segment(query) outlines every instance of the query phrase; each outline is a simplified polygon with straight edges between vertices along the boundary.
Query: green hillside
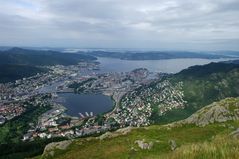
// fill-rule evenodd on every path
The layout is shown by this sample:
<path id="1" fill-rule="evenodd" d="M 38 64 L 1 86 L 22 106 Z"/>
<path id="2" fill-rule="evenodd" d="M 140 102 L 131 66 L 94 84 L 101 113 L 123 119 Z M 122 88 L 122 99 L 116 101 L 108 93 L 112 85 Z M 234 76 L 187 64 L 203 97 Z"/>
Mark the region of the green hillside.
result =
<path id="1" fill-rule="evenodd" d="M 112 133 L 107 133 L 99 137 L 93 137 L 81 139 L 78 139 L 71 141 L 48 145 L 43 155 L 35 158 L 73 159 L 79 158 L 84 159 L 98 158 L 99 159 L 114 159 L 118 158 L 122 159 L 129 158 L 146 158 L 150 159 L 179 158 L 183 159 L 186 158 L 221 159 L 227 158 L 236 159 L 239 153 L 239 132 L 237 128 L 239 127 L 239 112 L 237 111 L 239 108 L 239 98 L 229 98 L 213 104 L 203 109 L 195 114 L 199 115 L 201 111 L 208 112 L 212 110 L 223 108 L 229 112 L 234 112 L 232 120 L 218 121 L 214 123 L 210 123 L 206 124 L 202 127 L 197 126 L 193 123 L 183 121 L 167 125 L 155 125 L 147 127 L 137 128 L 124 128 Z M 228 117 L 220 112 L 217 116 Z M 206 121 L 207 117 L 204 117 Z"/>
<path id="2" fill-rule="evenodd" d="M 200 66 L 194 66 L 184 70 L 170 78 L 169 77 L 169 81 L 174 85 L 179 82 L 183 82 L 182 90 L 184 94 L 183 99 L 187 102 L 184 109 L 173 110 L 166 113 L 165 115 L 158 118 L 158 122 L 169 122 L 185 118 L 187 117 L 199 109 L 215 101 L 218 101 L 227 97 L 235 97 L 239 96 L 239 65 L 234 64 L 214 63 L 209 63 L 211 64 Z"/>
<path id="3" fill-rule="evenodd" d="M 158 81 L 153 82 L 149 85 L 145 85 L 139 88 L 133 92 L 128 93 L 121 101 L 121 109 L 126 112 L 139 111 L 138 115 L 133 116 L 129 119 L 127 124 L 130 125 L 132 120 L 136 121 L 140 120 L 140 115 L 149 116 L 151 123 L 158 123 L 163 124 L 179 120 L 184 119 L 192 114 L 196 111 L 205 106 L 215 101 L 218 101 L 227 97 L 239 97 L 239 65 L 235 64 L 217 63 L 211 63 L 206 65 L 200 66 L 193 66 L 178 73 L 170 76 L 164 77 Z M 148 112 L 137 108 L 138 103 L 142 104 L 146 107 L 150 105 L 152 112 L 150 116 Z"/>
<path id="4" fill-rule="evenodd" d="M 0 64 L 11 64 L 30 65 L 42 65 L 40 66 L 47 65 L 73 65 L 78 63 L 81 61 L 94 60 L 98 59 L 92 56 L 79 54 L 67 53 L 63 53 L 55 51 L 34 50 L 23 49 L 19 48 L 11 48 L 13 49 L 2 51 L 0 51 Z"/>
<path id="5" fill-rule="evenodd" d="M 0 83 L 12 82 L 16 80 L 29 77 L 37 74 L 38 73 L 43 73 L 48 71 L 47 69 L 43 68 L 35 67 L 37 66 L 21 65 L 6 64 L 4 65 L 0 65 Z"/>

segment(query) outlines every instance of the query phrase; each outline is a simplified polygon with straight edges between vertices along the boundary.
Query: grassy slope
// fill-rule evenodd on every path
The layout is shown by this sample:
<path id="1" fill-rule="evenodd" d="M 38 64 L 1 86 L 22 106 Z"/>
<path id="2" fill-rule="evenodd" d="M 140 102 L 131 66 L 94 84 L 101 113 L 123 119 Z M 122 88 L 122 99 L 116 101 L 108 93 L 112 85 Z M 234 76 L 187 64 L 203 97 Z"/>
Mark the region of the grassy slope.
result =
<path id="1" fill-rule="evenodd" d="M 190 124 L 182 124 L 175 123 L 172 125 L 155 125 L 143 128 L 134 128 L 129 134 L 111 138 L 107 138 L 103 140 L 92 138 L 77 139 L 65 150 L 55 150 L 55 154 L 54 158 L 60 159 L 91 158 L 106 159 L 125 158 L 183 158 L 203 158 L 207 159 L 228 158 L 237 158 L 239 147 L 239 140 L 234 140 L 228 135 L 239 127 L 239 120 L 235 121 L 229 121 L 221 123 L 210 124 L 204 127 L 200 127 Z M 238 107 L 239 99 L 237 98 L 229 98 L 218 103 L 218 104 L 223 106 L 230 105 L 229 109 L 236 107 Z M 146 143 L 153 142 L 153 147 L 149 150 L 141 150 L 135 142 L 137 140 L 145 140 Z M 169 144 L 169 140 L 174 140 L 177 145 L 176 151 L 172 151 Z"/>
<path id="2" fill-rule="evenodd" d="M 127 135 L 123 135 L 118 137 L 104 140 L 94 139 L 87 141 L 87 139 L 80 139 L 75 141 L 68 149 L 63 151 L 57 150 L 54 158 L 63 159 L 73 159 L 78 158 L 85 159 L 95 158 L 102 159 L 106 158 L 110 159 L 121 158 L 159 158 L 165 156 L 170 155 L 172 152 L 168 143 L 169 140 L 175 140 L 179 148 L 179 152 L 182 149 L 180 145 L 187 145 L 189 146 L 195 144 L 199 145 L 205 142 L 209 142 L 214 140 L 213 138 L 217 135 L 225 136 L 235 129 L 227 128 L 232 126 L 237 127 L 239 126 L 239 122 L 237 121 L 235 122 L 230 122 L 218 124 L 209 125 L 203 128 L 198 127 L 191 125 L 180 127 L 176 127 L 171 129 L 161 126 L 152 126 L 145 128 L 139 128 L 134 130 Z M 135 143 L 136 140 L 143 140 L 144 138 L 146 142 L 154 142 L 152 149 L 148 150 L 141 150 Z M 239 143 L 237 141 L 237 147 L 239 147 Z M 133 147 L 136 150 L 132 150 Z"/>
<path id="3" fill-rule="evenodd" d="M 192 144 L 184 145 L 175 151 L 169 154 L 164 155 L 160 158 L 167 159 L 215 159 L 234 159 L 238 158 L 239 154 L 239 140 L 234 140 L 233 138 L 226 136 L 220 135 L 222 136 L 217 136 L 212 142 L 208 142 L 208 141 L 196 144 Z"/>

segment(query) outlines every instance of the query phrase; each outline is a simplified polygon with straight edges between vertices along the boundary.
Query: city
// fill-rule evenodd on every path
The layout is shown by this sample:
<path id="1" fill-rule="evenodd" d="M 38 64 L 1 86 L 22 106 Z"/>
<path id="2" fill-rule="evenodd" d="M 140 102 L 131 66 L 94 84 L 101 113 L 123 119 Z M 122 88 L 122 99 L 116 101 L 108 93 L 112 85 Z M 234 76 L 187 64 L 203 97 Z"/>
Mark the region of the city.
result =
<path id="1" fill-rule="evenodd" d="M 130 72 L 125 72 L 99 73 L 99 63 L 93 62 L 82 62 L 77 65 L 71 66 L 48 66 L 49 72 L 18 80 L 13 83 L 0 84 L 1 96 L 1 108 L 0 110 L 1 124 L 18 116 L 28 111 L 28 105 L 24 103 L 33 97 L 35 99 L 31 105 L 39 105 L 48 109 L 48 111 L 40 115 L 36 123 L 29 123 L 31 126 L 22 137 L 22 141 L 29 140 L 34 140 L 34 138 L 41 138 L 64 137 L 72 138 L 96 134 L 120 127 L 125 127 L 129 121 L 133 121 L 130 125 L 145 125 L 149 124 L 148 118 L 150 115 L 151 110 L 150 105 L 147 110 L 141 108 L 137 105 L 126 108 L 131 114 L 125 112 L 124 107 L 121 107 L 126 104 L 120 101 L 125 95 L 142 86 L 147 85 L 160 76 L 159 74 L 154 74 L 145 69 L 137 69 Z M 107 113 L 103 114 L 102 120 L 100 124 L 99 122 L 98 116 L 90 112 L 84 115 L 79 112 L 79 117 L 73 117 L 66 114 L 66 108 L 62 105 L 56 102 L 57 94 L 62 92 L 89 93 L 101 93 L 111 97 L 114 102 L 114 106 L 113 110 Z M 149 113 L 146 117 L 142 116 L 140 120 L 133 119 L 139 115 L 135 110 L 137 107 Z M 41 97 L 45 95 L 49 96 L 46 99 Z"/>

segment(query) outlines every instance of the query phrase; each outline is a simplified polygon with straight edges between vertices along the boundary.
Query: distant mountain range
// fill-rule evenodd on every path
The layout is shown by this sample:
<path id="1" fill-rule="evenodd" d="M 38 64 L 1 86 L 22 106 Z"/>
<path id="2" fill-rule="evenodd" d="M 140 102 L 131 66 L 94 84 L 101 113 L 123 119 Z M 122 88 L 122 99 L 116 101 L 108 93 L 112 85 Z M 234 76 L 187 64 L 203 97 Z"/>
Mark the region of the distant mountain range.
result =
<path id="1" fill-rule="evenodd" d="M 57 51 L 45 50 L 39 48 L 36 50 L 30 49 L 26 49 L 14 47 L 15 48 L 5 47 L 0 47 L 0 67 L 1 65 L 0 74 L 0 82 L 6 82 L 13 81 L 17 79 L 22 78 L 23 76 L 27 77 L 43 71 L 42 69 L 38 68 L 38 66 L 59 65 L 74 65 L 81 61 L 88 61 L 97 60 L 97 57 L 101 57 L 114 58 L 125 60 L 160 60 L 164 59 L 187 58 L 192 58 L 215 59 L 220 58 L 239 57 L 239 52 L 233 51 L 224 51 L 212 53 L 203 53 L 180 51 L 157 51 L 135 52 L 123 52 L 101 51 L 81 51 L 77 53 L 69 53 Z M 235 61 L 224 62 L 227 63 L 239 63 L 239 60 L 233 60 Z M 25 68 L 24 72 L 21 68 Z M 60 48 L 55 50 L 61 50 Z M 199 71 L 197 74 L 199 75 Z M 29 66 L 29 68 L 26 67 Z"/>
<path id="2" fill-rule="evenodd" d="M 0 51 L 0 83 L 11 82 L 24 77 L 27 77 L 35 75 L 38 73 L 46 72 L 48 70 L 37 66 L 68 65 L 74 65 L 80 62 L 81 61 L 90 61 L 95 60 L 98 58 L 88 55 L 84 55 L 69 53 L 63 53 L 55 51 L 33 50 L 18 48 L 2 48 L 2 51 Z"/>
<path id="3" fill-rule="evenodd" d="M 12 48 L 8 50 L 0 51 L 0 64 L 10 64 L 29 65 L 39 66 L 50 65 L 74 65 L 82 61 L 96 60 L 98 58 L 89 55 L 85 55 L 70 53 L 64 53 L 55 51 L 35 50 L 31 50 L 19 48 Z"/>
<path id="4" fill-rule="evenodd" d="M 194 58 L 209 59 L 228 58 L 239 57 L 239 52 L 233 52 L 233 55 L 231 54 L 232 52 L 225 53 L 216 54 L 218 53 L 202 52 L 197 52 L 177 51 L 155 51 L 137 52 L 116 52 L 100 51 L 96 51 L 82 52 L 83 51 L 79 52 L 78 53 L 86 55 L 91 55 L 97 57 L 102 57 L 115 58 L 123 60 L 157 60 L 168 59 L 187 58 Z"/>
<path id="5" fill-rule="evenodd" d="M 95 49 L 80 51 L 75 50 L 71 52 L 71 49 L 55 48 L 37 48 L 27 47 L 22 48 L 12 47 L 14 48 L 8 47 L 0 47 L 0 58 L 5 58 L 7 63 L 11 62 L 11 64 L 16 63 L 20 64 L 27 63 L 34 64 L 35 62 L 39 65 L 53 65 L 57 64 L 68 65 L 77 63 L 80 60 L 94 60 L 98 57 L 116 58 L 123 60 L 160 60 L 165 59 L 188 58 L 195 58 L 208 59 L 229 58 L 239 58 L 239 51 L 215 51 L 210 52 L 178 51 L 136 51 L 128 50 L 130 51 L 123 50 L 125 51 L 114 50 L 116 51 L 108 50 L 100 50 Z M 5 55 L 10 53 L 13 57 L 15 54 L 18 59 L 13 59 L 15 58 Z M 37 60 L 34 60 L 37 56 L 42 58 Z M 0 59 L 0 65 L 2 62 Z M 45 57 L 47 54 L 48 58 Z"/>

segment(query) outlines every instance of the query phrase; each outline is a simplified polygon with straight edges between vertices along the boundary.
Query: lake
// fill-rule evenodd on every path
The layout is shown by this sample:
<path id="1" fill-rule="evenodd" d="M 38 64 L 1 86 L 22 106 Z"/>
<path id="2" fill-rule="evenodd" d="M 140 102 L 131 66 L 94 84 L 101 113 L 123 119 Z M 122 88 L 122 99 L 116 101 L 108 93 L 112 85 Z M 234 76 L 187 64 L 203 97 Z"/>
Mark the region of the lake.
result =
<path id="1" fill-rule="evenodd" d="M 100 63 L 100 72 L 128 72 L 133 70 L 137 68 L 147 68 L 149 71 L 154 72 L 174 73 L 176 73 L 191 66 L 196 65 L 202 65 L 207 64 L 211 62 L 215 62 L 231 60 L 231 59 L 222 58 L 220 59 L 209 59 L 189 58 L 177 59 L 157 60 L 136 60 L 138 61 L 130 60 L 123 60 L 112 58 L 97 58 Z"/>
<path id="2" fill-rule="evenodd" d="M 107 96 L 100 94 L 84 94 L 64 93 L 60 93 L 58 94 L 57 103 L 64 105 L 67 109 L 67 110 L 66 114 L 76 117 L 80 117 L 79 113 L 82 113 L 85 117 L 86 115 L 86 111 L 89 115 L 91 111 L 94 115 L 106 112 L 112 109 L 113 105 L 113 102 L 109 96 Z"/>

